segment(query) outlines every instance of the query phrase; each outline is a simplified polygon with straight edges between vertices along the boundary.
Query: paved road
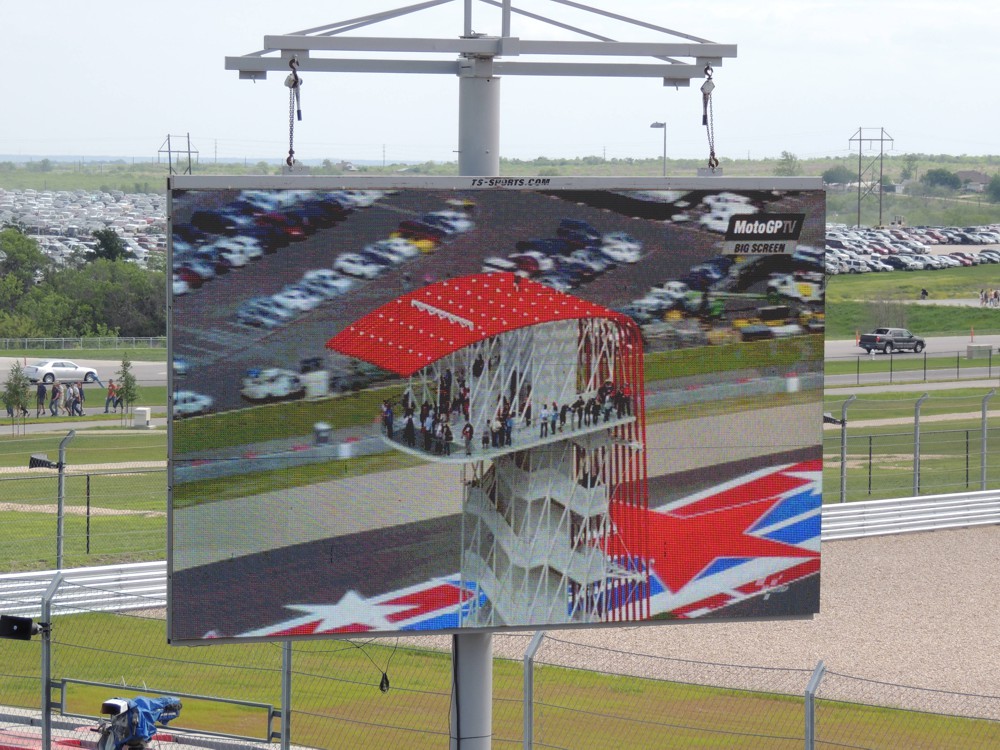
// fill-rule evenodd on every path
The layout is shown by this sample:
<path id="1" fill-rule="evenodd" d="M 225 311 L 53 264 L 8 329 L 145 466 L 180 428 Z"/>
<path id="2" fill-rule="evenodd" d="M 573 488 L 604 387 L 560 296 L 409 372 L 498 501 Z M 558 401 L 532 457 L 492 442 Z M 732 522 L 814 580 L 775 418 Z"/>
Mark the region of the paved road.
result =
<path id="1" fill-rule="evenodd" d="M 167 381 L 167 362 L 154 362 L 134 361 L 132 365 L 132 371 L 140 387 L 144 385 L 153 386 L 165 386 Z M 103 383 L 107 384 L 109 378 L 115 378 L 121 366 L 121 358 L 115 359 L 113 353 L 109 352 L 108 359 L 81 359 L 75 358 L 70 351 L 65 357 L 79 365 L 95 369 Z M 0 373 L 5 377 L 15 362 L 19 362 L 22 366 L 39 361 L 39 357 L 6 357 L 0 356 Z M 95 384 L 90 388 L 95 389 L 101 388 Z"/>

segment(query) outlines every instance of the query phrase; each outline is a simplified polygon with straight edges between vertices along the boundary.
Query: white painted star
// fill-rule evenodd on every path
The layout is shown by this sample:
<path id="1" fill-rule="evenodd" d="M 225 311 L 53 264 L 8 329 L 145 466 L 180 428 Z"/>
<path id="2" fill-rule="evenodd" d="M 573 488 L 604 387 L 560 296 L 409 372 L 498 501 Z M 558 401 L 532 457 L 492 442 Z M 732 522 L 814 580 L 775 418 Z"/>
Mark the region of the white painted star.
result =
<path id="1" fill-rule="evenodd" d="M 379 631 L 399 629 L 397 625 L 385 619 L 390 615 L 411 609 L 413 605 L 396 605 L 380 604 L 364 598 L 352 590 L 345 593 L 341 600 L 335 604 L 299 605 L 286 605 L 286 608 L 306 613 L 309 623 L 319 618 L 321 623 L 314 629 L 316 633 L 340 629 L 353 625 L 363 625 Z"/>

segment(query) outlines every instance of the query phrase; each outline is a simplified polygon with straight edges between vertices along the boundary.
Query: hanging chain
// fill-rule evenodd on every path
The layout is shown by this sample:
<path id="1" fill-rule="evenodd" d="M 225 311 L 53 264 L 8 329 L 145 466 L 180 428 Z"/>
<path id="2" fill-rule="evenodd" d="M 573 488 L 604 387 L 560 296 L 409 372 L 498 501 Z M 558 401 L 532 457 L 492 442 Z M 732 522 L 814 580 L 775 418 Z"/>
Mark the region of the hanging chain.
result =
<path id="1" fill-rule="evenodd" d="M 288 62 L 292 72 L 285 78 L 285 84 L 289 89 L 289 148 L 286 163 L 289 168 L 293 167 L 296 161 L 294 157 L 294 125 L 296 118 L 301 121 L 301 112 L 300 93 L 302 81 L 297 72 L 299 65 L 297 58 L 293 56 Z"/>
<path id="2" fill-rule="evenodd" d="M 706 65 L 704 69 L 706 80 L 701 89 L 703 96 L 703 110 L 702 125 L 706 127 L 709 150 L 708 168 L 714 172 L 719 167 L 719 162 L 716 156 L 715 148 L 714 115 L 712 100 L 712 93 L 715 87 L 712 77 L 714 72 L 711 65 Z"/>

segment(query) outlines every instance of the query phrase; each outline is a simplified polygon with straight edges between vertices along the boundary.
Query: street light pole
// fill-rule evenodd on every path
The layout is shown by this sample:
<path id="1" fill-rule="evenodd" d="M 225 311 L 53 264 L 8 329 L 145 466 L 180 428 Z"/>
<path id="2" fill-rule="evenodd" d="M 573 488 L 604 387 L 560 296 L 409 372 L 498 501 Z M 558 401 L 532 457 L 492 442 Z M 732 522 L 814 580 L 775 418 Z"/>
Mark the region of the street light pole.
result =
<path id="1" fill-rule="evenodd" d="M 665 178 L 667 175 L 667 134 L 666 123 L 658 121 L 651 123 L 650 128 L 663 130 L 663 142 L 662 173 Z"/>

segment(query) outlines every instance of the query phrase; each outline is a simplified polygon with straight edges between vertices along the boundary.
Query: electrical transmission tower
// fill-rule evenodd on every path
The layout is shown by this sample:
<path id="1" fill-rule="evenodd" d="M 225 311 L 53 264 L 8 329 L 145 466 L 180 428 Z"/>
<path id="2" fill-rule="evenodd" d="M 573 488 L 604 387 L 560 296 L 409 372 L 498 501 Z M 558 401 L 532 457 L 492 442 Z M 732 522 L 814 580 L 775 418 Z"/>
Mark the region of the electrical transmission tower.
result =
<path id="1" fill-rule="evenodd" d="M 160 154 L 166 154 L 168 163 L 168 174 L 171 175 L 178 173 L 174 166 L 174 161 L 173 157 L 176 152 L 179 161 L 182 154 L 187 154 L 187 165 L 184 169 L 183 174 L 192 174 L 192 153 L 197 157 L 198 153 L 197 149 L 192 147 L 191 142 L 190 135 L 183 136 L 172 136 L 168 134 L 164 142 L 158 151 L 158 162 Z M 186 139 L 186 147 L 173 148 L 172 139 Z"/>
<path id="2" fill-rule="evenodd" d="M 878 128 L 878 135 L 866 134 L 866 129 L 870 133 L 874 128 L 867 129 L 859 127 L 858 131 L 850 138 L 850 143 L 857 142 L 859 151 L 858 168 L 857 226 L 861 226 L 861 203 L 863 198 L 877 192 L 879 203 L 879 225 L 883 224 L 882 197 L 883 162 L 884 152 L 886 143 L 892 145 L 894 139 L 882 128 Z M 865 165 L 864 160 L 865 144 L 878 144 L 878 154 L 870 156 L 870 161 Z M 877 177 L 875 172 L 877 162 Z"/>

